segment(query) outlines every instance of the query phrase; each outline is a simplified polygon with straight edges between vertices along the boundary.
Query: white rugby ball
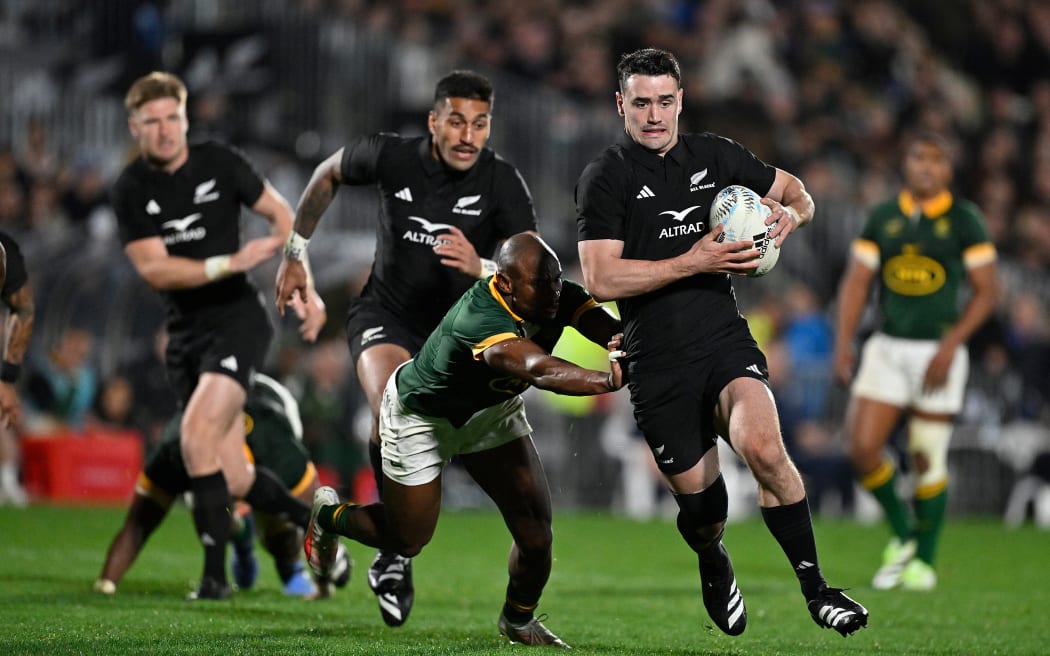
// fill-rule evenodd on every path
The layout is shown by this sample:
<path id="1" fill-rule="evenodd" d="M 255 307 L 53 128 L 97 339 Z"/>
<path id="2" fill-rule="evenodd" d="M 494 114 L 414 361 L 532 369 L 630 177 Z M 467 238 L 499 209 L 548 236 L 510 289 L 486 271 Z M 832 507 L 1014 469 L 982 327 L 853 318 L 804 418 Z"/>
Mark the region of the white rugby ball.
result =
<path id="1" fill-rule="evenodd" d="M 779 259 L 780 249 L 774 245 L 775 240 L 769 237 L 770 233 L 776 226 L 776 222 L 767 226 L 765 222 L 771 213 L 771 209 L 761 203 L 761 197 L 751 189 L 740 185 L 731 185 L 721 190 L 717 195 L 711 207 L 709 215 L 711 225 L 722 224 L 723 230 L 717 241 L 753 241 L 755 249 L 760 251 L 758 268 L 748 273 L 749 277 L 760 277 L 771 271 Z"/>

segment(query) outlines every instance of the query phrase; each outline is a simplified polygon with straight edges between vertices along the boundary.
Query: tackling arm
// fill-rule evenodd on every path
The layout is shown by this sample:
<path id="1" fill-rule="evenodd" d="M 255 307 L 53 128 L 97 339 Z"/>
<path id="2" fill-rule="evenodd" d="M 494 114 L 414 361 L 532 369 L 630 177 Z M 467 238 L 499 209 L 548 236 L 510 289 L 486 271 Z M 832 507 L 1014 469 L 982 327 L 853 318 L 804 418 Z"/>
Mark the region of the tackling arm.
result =
<path id="1" fill-rule="evenodd" d="M 572 363 L 549 354 L 533 341 L 525 339 L 509 339 L 486 349 L 482 356 L 487 365 L 497 370 L 514 376 L 538 388 L 562 394 L 578 396 L 599 394 L 618 390 L 623 384 L 620 364 L 615 360 L 610 363 L 610 373 L 582 368 Z"/>

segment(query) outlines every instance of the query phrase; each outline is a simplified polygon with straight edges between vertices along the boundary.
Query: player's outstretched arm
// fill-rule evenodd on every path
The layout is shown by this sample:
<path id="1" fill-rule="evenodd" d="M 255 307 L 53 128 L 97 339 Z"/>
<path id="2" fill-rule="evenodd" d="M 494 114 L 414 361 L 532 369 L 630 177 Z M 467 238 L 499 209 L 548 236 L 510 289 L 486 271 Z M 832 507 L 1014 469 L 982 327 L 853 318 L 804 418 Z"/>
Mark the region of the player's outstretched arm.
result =
<path id="1" fill-rule="evenodd" d="M 597 305 L 587 310 L 580 315 L 574 327 L 585 337 L 596 344 L 605 347 L 615 335 L 621 333 L 622 327 L 620 320 L 605 306 Z"/>
<path id="2" fill-rule="evenodd" d="M 609 373 L 583 368 L 560 358 L 550 355 L 534 342 L 526 339 L 509 339 L 489 347 L 483 353 L 484 362 L 492 368 L 516 377 L 538 388 L 562 394 L 579 396 L 599 394 L 619 390 L 623 384 L 622 373 L 619 363 L 615 360 L 611 361 Z"/>
<path id="3" fill-rule="evenodd" d="M 124 524 L 111 543 L 99 578 L 94 585 L 94 591 L 105 594 L 113 594 L 125 573 L 131 566 L 148 538 L 166 517 L 169 507 L 146 495 L 137 492 L 126 515 Z"/>

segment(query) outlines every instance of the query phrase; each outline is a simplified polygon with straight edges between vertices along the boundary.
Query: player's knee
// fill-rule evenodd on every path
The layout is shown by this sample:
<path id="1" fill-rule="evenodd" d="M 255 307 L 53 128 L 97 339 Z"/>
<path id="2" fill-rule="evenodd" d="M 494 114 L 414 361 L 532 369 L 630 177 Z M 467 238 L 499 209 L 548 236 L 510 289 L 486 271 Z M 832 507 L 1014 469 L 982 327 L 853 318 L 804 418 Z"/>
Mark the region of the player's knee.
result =
<path id="1" fill-rule="evenodd" d="M 691 494 L 675 494 L 674 498 L 680 509 L 677 519 L 677 527 L 684 540 L 695 550 L 701 551 L 721 538 L 728 514 L 728 493 L 723 476 L 719 475 L 715 481 L 702 491 Z"/>
<path id="2" fill-rule="evenodd" d="M 951 423 L 944 421 L 932 421 L 914 417 L 909 420 L 908 429 L 908 449 L 916 470 L 916 484 L 917 494 L 921 494 L 923 490 L 933 493 L 939 492 L 947 482 L 948 473 L 947 466 L 948 447 L 951 434 Z"/>
<path id="3" fill-rule="evenodd" d="M 523 557 L 527 559 L 544 557 L 552 551 L 553 536 L 550 522 L 536 521 L 529 523 L 515 532 L 514 540 Z"/>
<path id="4" fill-rule="evenodd" d="M 763 480 L 776 474 L 787 462 L 787 455 L 779 435 L 775 434 L 757 435 L 749 439 L 742 440 L 739 445 L 739 453 L 758 480 Z"/>

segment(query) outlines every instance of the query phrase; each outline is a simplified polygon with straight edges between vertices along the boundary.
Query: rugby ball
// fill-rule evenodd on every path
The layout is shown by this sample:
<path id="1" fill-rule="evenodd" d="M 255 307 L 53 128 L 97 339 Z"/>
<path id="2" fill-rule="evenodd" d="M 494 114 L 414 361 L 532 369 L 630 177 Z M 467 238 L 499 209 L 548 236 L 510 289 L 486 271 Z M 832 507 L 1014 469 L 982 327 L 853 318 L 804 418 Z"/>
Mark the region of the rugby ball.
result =
<path id="1" fill-rule="evenodd" d="M 776 222 L 767 226 L 765 222 L 771 213 L 771 209 L 761 203 L 761 197 L 751 189 L 740 185 L 731 185 L 721 190 L 717 195 L 711 207 L 709 215 L 711 225 L 722 224 L 723 230 L 717 241 L 753 241 L 755 249 L 760 251 L 758 268 L 748 273 L 751 278 L 763 276 L 773 269 L 779 258 L 779 249 L 774 244 L 775 240 L 769 237 L 770 232 L 775 228 Z"/>

